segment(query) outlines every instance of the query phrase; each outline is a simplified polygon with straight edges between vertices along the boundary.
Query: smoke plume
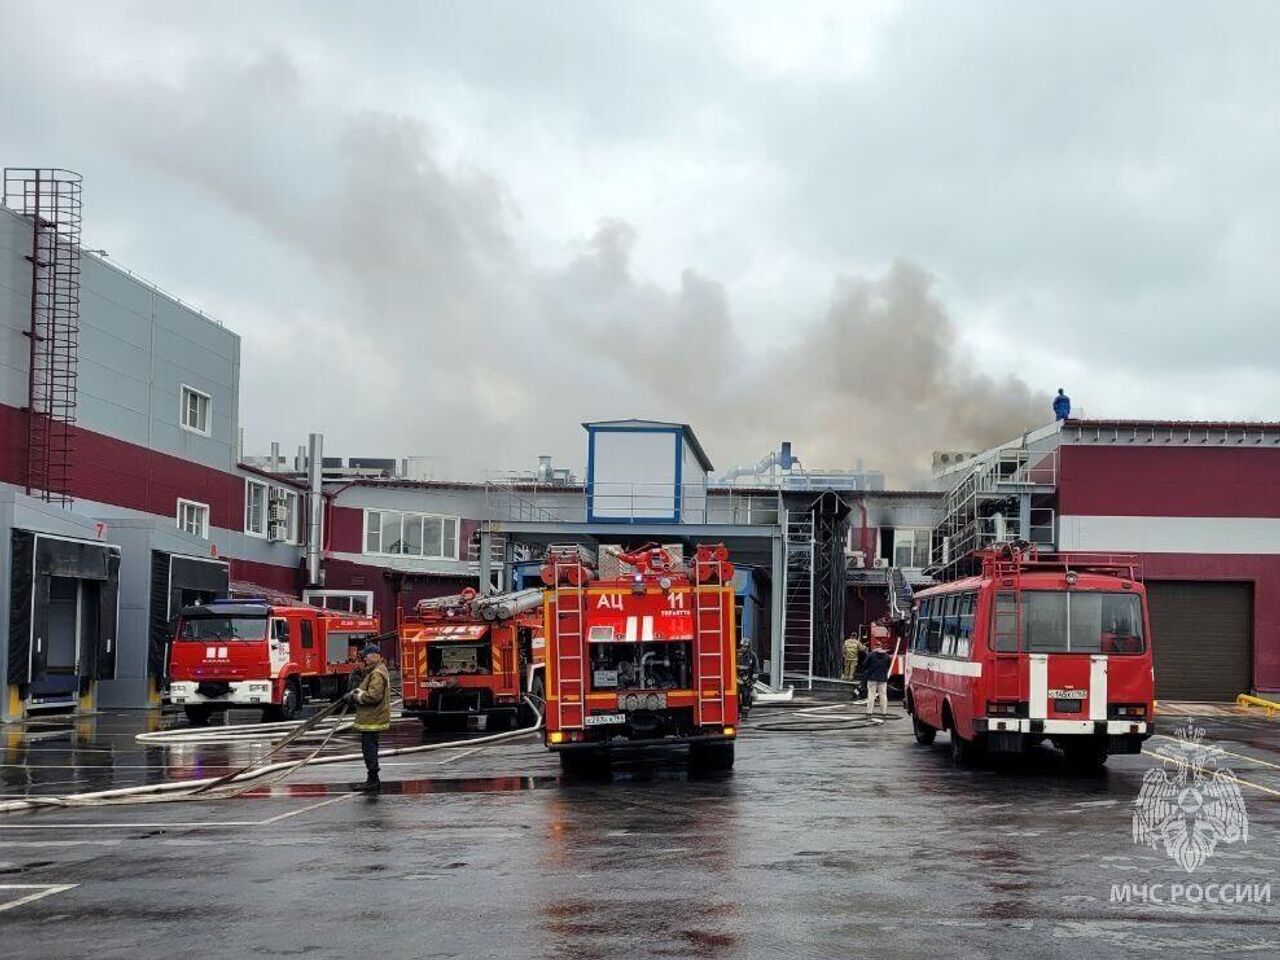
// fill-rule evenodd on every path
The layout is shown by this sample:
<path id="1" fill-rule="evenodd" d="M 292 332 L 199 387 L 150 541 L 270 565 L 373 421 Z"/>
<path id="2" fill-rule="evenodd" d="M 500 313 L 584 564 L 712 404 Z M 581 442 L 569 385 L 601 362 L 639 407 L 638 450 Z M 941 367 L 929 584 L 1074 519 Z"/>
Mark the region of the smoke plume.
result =
<path id="1" fill-rule="evenodd" d="M 581 420 L 630 416 L 692 423 L 720 468 L 758 458 L 787 438 L 808 466 L 851 467 L 858 457 L 902 485 L 923 477 L 933 449 L 985 448 L 1047 419 L 1048 401 L 1012 374 L 999 382 L 975 372 L 924 267 L 898 260 L 877 277 L 837 277 L 828 307 L 762 352 L 745 346 L 727 288 L 691 265 L 670 285 L 637 275 L 632 259 L 640 237 L 630 224 L 605 217 L 562 267 L 540 265 L 515 240 L 519 203 L 491 173 L 446 162 L 430 128 L 418 118 L 382 113 L 342 114 L 309 98 L 306 80 L 289 58 L 275 54 L 247 63 L 204 63 L 181 83 L 105 86 L 94 93 L 142 179 L 159 174 L 195 187 L 224 210 L 251 222 L 278 252 L 271 274 L 282 290 L 203 294 L 226 323 L 244 336 L 241 415 L 252 448 L 320 428 L 334 453 L 443 456 L 456 476 L 529 466 L 540 452 L 582 465 Z M 180 128 L 149 122 L 155 116 L 173 117 Z M 218 236 L 211 236 L 208 256 L 217 257 Z"/>

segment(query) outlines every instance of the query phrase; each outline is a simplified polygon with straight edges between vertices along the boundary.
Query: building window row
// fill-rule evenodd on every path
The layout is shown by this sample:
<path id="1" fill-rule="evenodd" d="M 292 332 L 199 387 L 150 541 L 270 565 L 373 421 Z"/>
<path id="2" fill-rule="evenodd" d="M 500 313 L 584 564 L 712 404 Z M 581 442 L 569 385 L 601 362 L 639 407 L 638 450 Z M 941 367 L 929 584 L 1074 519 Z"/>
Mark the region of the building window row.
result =
<path id="1" fill-rule="evenodd" d="M 206 436 L 211 436 L 211 395 L 184 384 L 180 391 L 180 422 L 183 429 Z"/>
<path id="2" fill-rule="evenodd" d="M 364 514 L 364 554 L 420 557 L 428 559 L 458 560 L 458 542 L 459 518 L 435 515 L 383 510 L 366 510 Z"/>
<path id="3" fill-rule="evenodd" d="M 280 486 L 272 486 L 265 482 L 246 479 L 244 531 L 248 535 L 291 544 L 299 543 L 300 519 L 300 500 L 297 492 Z"/>
<path id="4" fill-rule="evenodd" d="M 189 534 L 206 540 L 209 535 L 209 505 L 184 499 L 178 499 L 176 519 L 178 528 Z"/>

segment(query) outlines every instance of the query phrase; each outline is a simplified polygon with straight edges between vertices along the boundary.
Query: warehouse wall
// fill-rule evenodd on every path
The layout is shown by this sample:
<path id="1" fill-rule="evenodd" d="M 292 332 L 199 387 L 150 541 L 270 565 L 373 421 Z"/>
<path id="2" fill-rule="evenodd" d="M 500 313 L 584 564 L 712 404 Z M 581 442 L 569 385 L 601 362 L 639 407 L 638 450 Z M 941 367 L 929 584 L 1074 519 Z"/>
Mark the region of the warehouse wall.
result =
<path id="1" fill-rule="evenodd" d="M 1058 505 L 1060 549 L 1131 552 L 1142 556 L 1144 576 L 1151 579 L 1225 581 L 1243 581 L 1253 584 L 1253 656 L 1255 689 L 1280 692 L 1280 494 L 1280 450 L 1234 446 L 1197 446 L 1182 448 L 1131 446 L 1064 445 L 1060 452 Z"/>

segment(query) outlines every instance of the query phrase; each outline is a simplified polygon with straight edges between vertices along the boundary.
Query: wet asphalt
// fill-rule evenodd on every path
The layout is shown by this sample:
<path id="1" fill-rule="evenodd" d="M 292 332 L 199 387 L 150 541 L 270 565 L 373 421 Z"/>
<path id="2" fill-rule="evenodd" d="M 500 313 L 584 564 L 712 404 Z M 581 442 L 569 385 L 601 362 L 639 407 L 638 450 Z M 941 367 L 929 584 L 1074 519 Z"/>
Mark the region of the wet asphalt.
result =
<path id="1" fill-rule="evenodd" d="M 6 958 L 341 957 L 832 957 L 1093 957 L 1267 956 L 1280 945 L 1280 722 L 1241 716 L 1196 719 L 1238 780 L 1249 820 L 1247 842 L 1223 844 L 1191 875 L 1164 853 L 1132 842 L 1132 815 L 1144 774 L 1161 763 L 1152 756 L 1115 757 L 1102 775 L 1075 775 L 1048 746 L 1015 763 L 953 767 L 944 735 L 930 748 L 916 746 L 906 720 L 828 730 L 770 730 L 788 711 L 757 709 L 743 728 L 734 772 L 692 779 L 678 750 L 622 758 L 607 776 L 569 781 L 536 739 L 384 760 L 385 791 L 378 797 L 353 796 L 344 787 L 364 773 L 359 763 L 306 768 L 283 782 L 227 800 L 52 811 L 0 817 L 0 955 Z M 65 793 L 227 772 L 266 750 L 265 745 L 144 747 L 133 742 L 138 731 L 180 720 L 135 712 L 4 727 L 0 793 L 7 797 Z M 1112 886 L 1215 884 L 1275 885 L 1274 903 L 1113 902 Z M 405 722 L 388 734 L 384 747 L 423 743 L 417 725 Z M 325 750 L 350 753 L 357 746 L 339 736 Z M 1156 739 L 1149 748 L 1162 752 L 1174 742 Z M 300 757 L 315 744 L 285 751 Z"/>

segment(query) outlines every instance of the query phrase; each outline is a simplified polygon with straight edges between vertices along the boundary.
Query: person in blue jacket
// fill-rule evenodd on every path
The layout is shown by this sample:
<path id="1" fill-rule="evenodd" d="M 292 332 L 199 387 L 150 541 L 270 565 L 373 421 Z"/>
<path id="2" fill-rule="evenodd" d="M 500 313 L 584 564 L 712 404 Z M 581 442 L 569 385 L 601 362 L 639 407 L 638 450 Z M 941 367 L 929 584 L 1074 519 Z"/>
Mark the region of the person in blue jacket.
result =
<path id="1" fill-rule="evenodd" d="M 1071 406 L 1069 397 L 1065 395 L 1063 388 L 1059 388 L 1057 395 L 1053 400 L 1052 405 L 1056 420 L 1065 420 L 1069 418 Z"/>

